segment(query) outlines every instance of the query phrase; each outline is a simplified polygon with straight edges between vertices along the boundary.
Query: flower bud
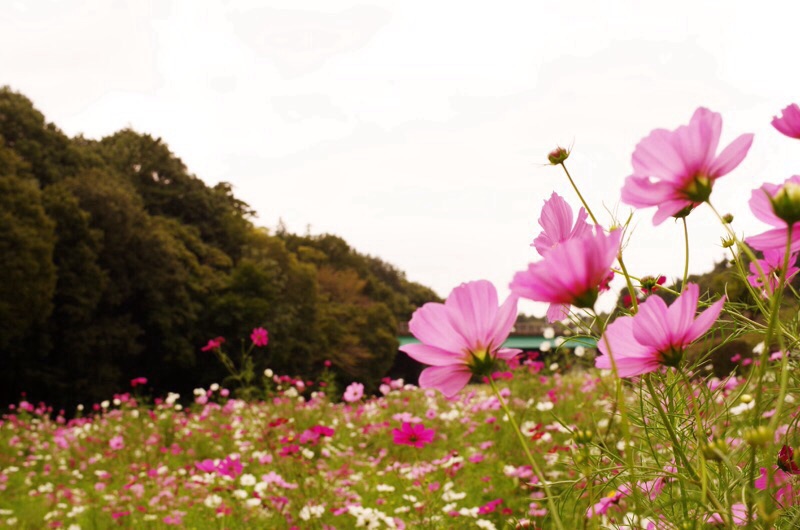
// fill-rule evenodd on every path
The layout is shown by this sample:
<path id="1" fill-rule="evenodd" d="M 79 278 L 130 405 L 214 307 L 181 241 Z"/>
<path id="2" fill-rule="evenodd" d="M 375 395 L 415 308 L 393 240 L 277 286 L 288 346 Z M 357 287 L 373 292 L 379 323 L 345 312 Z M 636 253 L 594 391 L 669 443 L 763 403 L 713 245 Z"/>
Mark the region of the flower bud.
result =
<path id="1" fill-rule="evenodd" d="M 574 441 L 580 445 L 584 445 L 590 443 L 593 437 L 593 431 L 586 429 L 588 430 L 576 430 L 574 433 Z"/>
<path id="2" fill-rule="evenodd" d="M 742 394 L 740 397 L 740 401 L 745 404 L 748 404 L 753 401 L 753 396 L 749 394 Z"/>
<path id="3" fill-rule="evenodd" d="M 548 158 L 549 162 L 553 165 L 557 165 L 561 164 L 569 157 L 570 153 L 566 148 L 558 147 L 552 151 L 548 154 Z"/>
<path id="4" fill-rule="evenodd" d="M 773 197 L 769 198 L 776 215 L 781 219 L 787 222 L 788 226 L 800 221 L 800 184 L 793 182 L 786 182 Z"/>
<path id="5" fill-rule="evenodd" d="M 724 215 L 723 215 L 722 219 L 725 224 L 731 224 L 734 218 L 732 214 L 728 213 Z"/>
<path id="6" fill-rule="evenodd" d="M 716 438 L 702 445 L 701 449 L 706 460 L 715 461 L 721 461 L 723 456 L 727 453 L 729 448 L 727 442 L 721 438 Z"/>
<path id="7" fill-rule="evenodd" d="M 722 247 L 725 248 L 729 248 L 734 246 L 735 242 L 733 238 L 722 238 Z"/>
<path id="8" fill-rule="evenodd" d="M 768 427 L 763 425 L 756 428 L 751 428 L 744 432 L 743 437 L 748 444 L 755 447 L 758 446 L 767 446 L 773 439 L 774 435 L 774 431 Z"/>

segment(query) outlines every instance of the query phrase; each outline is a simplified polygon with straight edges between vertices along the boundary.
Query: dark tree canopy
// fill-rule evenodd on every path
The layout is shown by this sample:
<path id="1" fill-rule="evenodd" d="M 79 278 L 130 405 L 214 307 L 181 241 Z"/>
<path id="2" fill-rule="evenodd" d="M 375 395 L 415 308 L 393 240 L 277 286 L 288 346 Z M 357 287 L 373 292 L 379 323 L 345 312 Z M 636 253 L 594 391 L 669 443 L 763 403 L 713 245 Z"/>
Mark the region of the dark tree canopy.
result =
<path id="1" fill-rule="evenodd" d="M 252 225 L 249 205 L 236 198 L 228 182 L 210 186 L 192 174 L 161 139 L 126 129 L 98 141 L 68 137 L 34 108 L 30 100 L 6 87 L 0 89 L 0 379 L 0 401 L 13 402 L 25 391 L 28 398 L 66 406 L 109 398 L 113 393 L 125 391 L 131 378 L 147 376 L 152 393 L 175 391 L 190 394 L 192 388 L 225 378 L 223 368 L 212 355 L 199 350 L 210 338 L 225 336 L 232 352 L 249 343 L 250 330 L 261 325 L 270 331 L 270 343 L 255 353 L 256 368 L 314 378 L 327 359 L 342 384 L 357 379 L 374 388 L 391 367 L 397 350 L 397 322 L 408 320 L 416 307 L 438 298 L 432 290 L 407 280 L 402 272 L 379 259 L 360 254 L 337 236 L 297 236 L 280 229 L 274 234 Z"/>

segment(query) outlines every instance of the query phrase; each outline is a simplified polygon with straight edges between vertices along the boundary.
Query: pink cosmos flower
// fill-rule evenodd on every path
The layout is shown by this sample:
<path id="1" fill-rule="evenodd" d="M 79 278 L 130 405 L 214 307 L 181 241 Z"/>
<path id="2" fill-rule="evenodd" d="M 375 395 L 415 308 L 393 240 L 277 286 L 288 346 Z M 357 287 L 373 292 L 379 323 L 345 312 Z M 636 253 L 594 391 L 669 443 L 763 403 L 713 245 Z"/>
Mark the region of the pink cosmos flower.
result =
<path id="1" fill-rule="evenodd" d="M 404 345 L 399 349 L 417 361 L 431 366 L 422 371 L 419 380 L 420 387 L 439 389 L 446 397 L 452 397 L 468 383 L 474 371 L 481 375 L 490 372 L 496 358 L 505 360 L 515 357 L 521 350 L 502 348 L 517 318 L 517 298 L 512 295 L 499 308 L 497 293 L 493 284 L 485 280 L 481 280 L 462 284 L 451 292 L 444 304 L 428 303 L 415 311 L 409 324 L 410 332 L 422 343 Z"/>
<path id="2" fill-rule="evenodd" d="M 265 347 L 268 343 L 268 334 L 267 330 L 262 327 L 258 327 L 253 330 L 250 337 L 255 347 Z"/>
<path id="3" fill-rule="evenodd" d="M 130 382 L 131 387 L 135 387 L 139 385 L 146 385 L 148 381 L 147 378 L 143 377 L 139 377 L 132 379 Z"/>
<path id="4" fill-rule="evenodd" d="M 775 228 L 758 235 L 750 237 L 745 240 L 747 244 L 761 251 L 775 250 L 784 251 L 787 244 L 789 222 L 792 222 L 792 234 L 791 251 L 796 252 L 800 251 L 800 195 L 800 175 L 794 175 L 781 184 L 765 183 L 759 188 L 752 191 L 749 206 L 755 217 Z"/>
<path id="5" fill-rule="evenodd" d="M 639 312 L 634 316 L 620 317 L 610 324 L 598 344 L 598 348 L 603 355 L 597 357 L 595 363 L 597 368 L 612 369 L 611 360 L 609 354 L 613 355 L 619 377 L 632 377 L 657 370 L 661 366 L 677 366 L 682 358 L 685 348 L 700 337 L 713 325 L 720 313 L 724 303 L 724 297 L 695 318 L 700 290 L 696 284 L 688 284 L 685 290 L 669 308 L 660 297 L 651 296 L 639 306 Z"/>
<path id="6" fill-rule="evenodd" d="M 777 289 L 780 276 L 784 263 L 785 252 L 782 250 L 775 249 L 764 251 L 764 259 L 758 259 L 757 263 L 750 263 L 749 267 L 751 274 L 746 278 L 753 287 L 761 289 L 764 296 L 768 296 Z M 794 252 L 789 258 L 787 271 L 785 279 L 785 285 L 800 271 L 795 265 L 797 261 L 798 253 Z M 768 279 L 765 286 L 763 278 L 759 273 L 759 266 Z"/>
<path id="7" fill-rule="evenodd" d="M 538 253 L 543 256 L 554 247 L 567 240 L 585 235 L 591 234 L 591 226 L 586 221 L 588 215 L 584 208 L 580 208 L 574 226 L 572 210 L 566 200 L 554 192 L 544 205 L 538 222 L 543 230 L 535 239 L 531 245 L 535 247 Z"/>
<path id="8" fill-rule="evenodd" d="M 113 450 L 120 450 L 124 448 L 124 438 L 120 435 L 112 437 L 109 441 L 109 447 Z"/>
<path id="9" fill-rule="evenodd" d="M 221 346 L 225 341 L 225 337 L 217 337 L 208 341 L 206 346 L 202 347 L 200 350 L 204 352 L 213 350 L 221 347 Z"/>
<path id="10" fill-rule="evenodd" d="M 693 208 L 708 199 L 715 180 L 731 171 L 741 163 L 750 148 L 753 138 L 752 134 L 741 135 L 730 144 L 717 156 L 716 153 L 720 138 L 722 122 L 720 115 L 704 108 L 697 108 L 688 125 L 678 127 L 674 132 L 659 128 L 653 131 L 637 145 L 632 157 L 633 173 L 626 180 L 622 190 L 622 201 L 637 208 L 658 207 L 653 220 L 655 226 L 670 217 L 684 217 Z"/>
<path id="11" fill-rule="evenodd" d="M 535 301 L 589 308 L 593 307 L 601 287 L 608 283 L 611 265 L 619 252 L 622 231 L 616 230 L 607 235 L 598 227 L 595 234 L 588 234 L 565 241 L 548 251 L 539 262 L 530 264 L 527 270 L 516 273 L 510 285 L 511 291 L 515 294 Z M 549 310 L 548 319 L 552 320 Z"/>
<path id="12" fill-rule="evenodd" d="M 737 527 L 742 527 L 747 525 L 747 508 L 745 504 L 741 503 L 734 503 L 731 507 L 733 522 Z M 722 517 L 719 513 L 711 513 L 705 517 L 705 522 L 709 524 L 724 524 L 724 521 Z M 754 512 L 751 516 L 755 516 Z"/>
<path id="13" fill-rule="evenodd" d="M 358 401 L 363 397 L 364 393 L 364 385 L 357 382 L 352 382 L 346 389 L 344 393 L 343 398 L 346 402 L 350 403 Z"/>
<path id="14" fill-rule="evenodd" d="M 417 423 L 403 422 L 401 429 L 394 429 L 392 430 L 394 444 L 399 445 L 406 445 L 421 448 L 433 441 L 435 434 L 434 429 L 426 429 L 422 423 Z"/>
<path id="15" fill-rule="evenodd" d="M 774 117 L 771 123 L 778 131 L 787 136 L 793 138 L 800 139 L 800 107 L 796 104 L 791 104 L 783 109 L 781 117 Z"/>
<path id="16" fill-rule="evenodd" d="M 584 208 L 580 208 L 574 226 L 572 209 L 562 197 L 554 192 L 544 205 L 538 222 L 543 230 L 532 243 L 538 253 L 542 256 L 559 244 L 571 239 L 592 234 L 592 228 L 586 221 L 588 215 Z M 569 305 L 561 304 L 551 304 L 547 311 L 548 321 L 553 322 L 565 319 L 569 312 Z"/>

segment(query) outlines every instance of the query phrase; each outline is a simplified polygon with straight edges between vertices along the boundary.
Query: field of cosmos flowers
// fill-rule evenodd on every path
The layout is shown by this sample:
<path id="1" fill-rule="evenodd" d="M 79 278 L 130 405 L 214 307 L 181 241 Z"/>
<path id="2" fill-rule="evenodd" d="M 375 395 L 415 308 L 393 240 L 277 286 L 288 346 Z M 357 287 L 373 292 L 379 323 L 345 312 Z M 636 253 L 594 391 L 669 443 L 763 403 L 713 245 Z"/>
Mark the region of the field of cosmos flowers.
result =
<path id="1" fill-rule="evenodd" d="M 0 526 L 20 528 L 255 528 L 336 529 L 361 528 L 605 529 L 800 528 L 800 467 L 794 453 L 800 444 L 798 433 L 798 294 L 793 283 L 800 246 L 800 174 L 780 184 L 755 183 L 748 208 L 771 229 L 742 238 L 729 215 L 717 214 L 731 272 L 740 278 L 742 293 L 705 292 L 687 276 L 669 286 L 660 278 L 627 271 L 623 254 L 630 220 L 600 224 L 566 167 L 569 151 L 559 148 L 549 154 L 550 163 L 563 169 L 582 205 L 575 215 L 567 199 L 554 194 L 544 203 L 533 245 L 540 259 L 512 278 L 510 298 L 499 300 L 495 286 L 486 281 L 467 282 L 454 289 L 444 304 L 428 303 L 416 311 L 408 327 L 419 343 L 403 345 L 400 351 L 427 366 L 417 381 L 385 380 L 376 395 L 366 395 L 360 382 L 338 390 L 328 377 L 315 382 L 267 372 L 257 377 L 224 353 L 224 338 L 213 339 L 202 349 L 215 352 L 243 388 L 197 388 L 192 396 L 168 395 L 154 400 L 138 393 L 147 381 L 136 376 L 127 391 L 68 415 L 21 399 L 0 419 Z M 688 232 L 694 208 L 714 208 L 711 194 L 719 179 L 737 168 L 752 146 L 753 134 L 740 135 L 718 153 L 722 127 L 721 115 L 700 107 L 687 124 L 674 130 L 656 129 L 636 146 L 620 199 L 636 209 L 657 208 L 652 222 L 657 225 L 672 217 Z M 570 336 L 553 338 L 548 358 L 502 347 L 515 324 L 519 297 L 549 303 L 548 320 L 565 322 Z M 625 277 L 629 299 L 609 315 L 595 312 L 596 299 L 615 275 Z M 800 107 L 791 104 L 772 123 L 781 134 L 800 140 Z M 596 340 L 597 349 L 561 348 L 575 336 Z M 266 345 L 268 332 L 258 327 L 250 337 L 254 347 Z"/>

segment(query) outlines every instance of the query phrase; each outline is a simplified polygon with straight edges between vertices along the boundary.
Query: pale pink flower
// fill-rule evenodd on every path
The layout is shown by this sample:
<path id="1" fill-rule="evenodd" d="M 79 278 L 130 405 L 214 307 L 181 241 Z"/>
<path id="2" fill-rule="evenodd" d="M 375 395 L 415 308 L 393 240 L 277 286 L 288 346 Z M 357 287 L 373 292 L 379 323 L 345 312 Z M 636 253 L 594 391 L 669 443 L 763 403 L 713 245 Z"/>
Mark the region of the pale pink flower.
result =
<path id="1" fill-rule="evenodd" d="M 704 108 L 697 108 L 688 125 L 678 127 L 674 132 L 659 128 L 653 131 L 637 145 L 632 157 L 633 173 L 626 180 L 622 190 L 622 201 L 637 208 L 658 207 L 653 220 L 655 226 L 670 217 L 684 217 L 693 208 L 708 199 L 715 180 L 731 171 L 741 163 L 750 148 L 753 138 L 752 134 L 741 135 L 716 156 L 722 125 L 721 115 Z"/>
<path id="2" fill-rule="evenodd" d="M 591 226 L 586 221 L 588 215 L 584 208 L 580 208 L 576 220 L 573 226 L 573 212 L 566 200 L 554 192 L 544 205 L 538 222 L 543 230 L 535 239 L 531 245 L 535 247 L 538 253 L 543 256 L 554 247 L 563 242 L 573 238 L 591 234 Z"/>
<path id="3" fill-rule="evenodd" d="M 346 389 L 343 395 L 343 399 L 347 402 L 350 403 L 359 401 L 363 396 L 364 394 L 364 385 L 357 382 L 352 382 Z"/>
<path id="4" fill-rule="evenodd" d="M 730 506 L 733 519 L 733 524 L 738 527 L 742 527 L 747 525 L 747 508 L 745 504 L 741 503 L 736 503 Z M 720 514 L 715 512 L 706 516 L 705 522 L 709 524 L 724 524 L 724 520 Z M 751 517 L 755 517 L 755 512 L 752 512 Z"/>
<path id="5" fill-rule="evenodd" d="M 800 175 L 794 175 L 781 184 L 764 183 L 760 188 L 753 190 L 748 204 L 755 217 L 775 228 L 758 235 L 750 237 L 745 240 L 747 244 L 761 251 L 776 250 L 784 252 L 787 245 L 789 224 L 786 219 L 792 219 L 792 211 L 796 209 L 800 214 Z M 794 221 L 792 225 L 792 233 L 791 252 L 800 251 L 800 222 Z M 777 205 L 780 211 L 775 211 Z"/>
<path id="6" fill-rule="evenodd" d="M 776 249 L 764 251 L 764 259 L 759 259 L 749 265 L 751 274 L 747 278 L 748 282 L 755 288 L 761 288 L 763 296 L 768 296 L 778 288 L 779 279 L 784 265 L 785 251 Z M 794 253 L 789 256 L 787 272 L 785 278 L 785 283 L 788 283 L 800 270 L 796 265 L 798 254 Z M 763 277 L 759 272 L 759 266 L 767 279 L 767 285 L 764 284 Z"/>
<path id="7" fill-rule="evenodd" d="M 640 305 L 638 313 L 634 316 L 620 317 L 610 324 L 598 343 L 598 348 L 603 355 L 597 357 L 595 363 L 597 368 L 608 369 L 612 367 L 609 355 L 613 355 L 619 377 L 631 377 L 654 371 L 663 366 L 678 366 L 686 347 L 706 333 L 717 319 L 724 304 L 724 297 L 696 317 L 699 295 L 699 287 L 695 284 L 688 284 L 684 292 L 669 306 L 659 297 L 653 295 Z"/>
<path id="8" fill-rule="evenodd" d="M 268 343 L 268 334 L 267 330 L 262 327 L 258 327 L 253 330 L 250 337 L 252 342 L 254 346 L 259 347 L 265 347 Z"/>
<path id="9" fill-rule="evenodd" d="M 399 349 L 415 360 L 431 366 L 422 371 L 419 380 L 420 387 L 438 389 L 447 397 L 453 396 L 467 384 L 474 372 L 483 375 L 490 373 L 495 359 L 509 359 L 518 354 L 521 350 L 502 348 L 517 318 L 517 298 L 512 295 L 499 308 L 496 288 L 486 279 L 462 284 L 451 292 L 444 304 L 436 303 L 427 303 L 415 312 L 409 324 L 410 332 L 422 343 L 404 345 Z"/>
<path id="10" fill-rule="evenodd" d="M 109 447 L 113 450 L 120 450 L 124 448 L 124 438 L 120 435 L 112 437 L 109 441 Z"/>
<path id="11" fill-rule="evenodd" d="M 611 272 L 610 268 L 619 251 L 622 231 L 616 229 L 607 235 L 598 227 L 595 234 L 589 234 L 568 240 L 556 246 L 546 253 L 541 261 L 530 264 L 527 270 L 516 273 L 510 285 L 511 291 L 520 296 L 536 301 L 587 308 L 593 307 L 599 292 L 607 281 Z M 553 316 L 548 310 L 548 318 Z"/>
<path id="12" fill-rule="evenodd" d="M 781 117 L 774 117 L 771 123 L 778 131 L 787 136 L 793 138 L 800 139 L 800 107 L 796 104 L 791 104 L 783 109 Z"/>

